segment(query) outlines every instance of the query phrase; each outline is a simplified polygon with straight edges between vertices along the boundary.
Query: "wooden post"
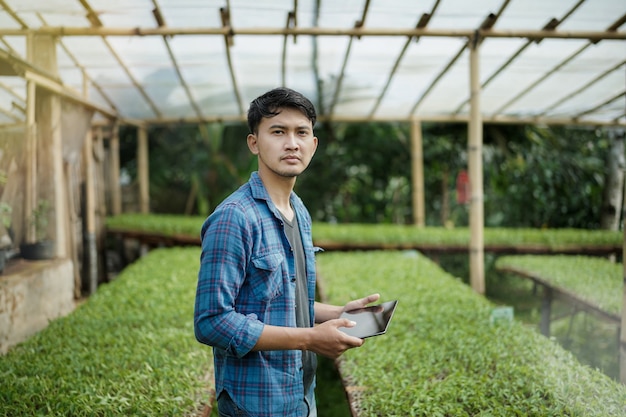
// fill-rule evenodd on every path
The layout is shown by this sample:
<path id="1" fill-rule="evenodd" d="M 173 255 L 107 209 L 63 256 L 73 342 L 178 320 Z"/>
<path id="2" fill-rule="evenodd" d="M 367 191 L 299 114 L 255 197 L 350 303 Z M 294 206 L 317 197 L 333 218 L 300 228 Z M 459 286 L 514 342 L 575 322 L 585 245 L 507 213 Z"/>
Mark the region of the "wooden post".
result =
<path id="1" fill-rule="evenodd" d="M 485 294 L 484 259 L 484 244 L 483 232 L 484 225 L 482 149 L 483 131 L 480 104 L 479 51 L 479 42 L 477 38 L 469 41 L 470 47 L 470 116 L 468 127 L 468 168 L 471 194 L 469 207 L 470 245 L 470 282 L 473 289 L 480 294 Z"/>
<path id="2" fill-rule="evenodd" d="M 90 128 L 86 133 L 83 148 L 84 180 L 85 190 L 84 194 L 85 198 L 84 207 L 84 223 L 83 246 L 85 264 L 83 270 L 82 292 L 86 295 L 92 295 L 97 289 L 98 278 L 97 265 L 97 251 L 95 239 L 96 228 L 95 215 L 95 186 L 93 154 L 93 134 Z"/>
<path id="3" fill-rule="evenodd" d="M 55 240 L 56 256 L 62 258 L 67 256 L 67 247 L 66 222 L 69 221 L 64 184 L 64 178 L 61 121 L 61 98 L 56 94 L 40 88 L 36 88 L 37 99 L 35 105 L 35 118 L 37 126 L 37 142 L 36 146 L 37 158 L 37 198 L 48 200 L 53 211 L 53 215 L 50 219 L 50 227 L 51 237 Z M 56 40 L 53 36 L 41 35 L 35 35 L 30 46 L 29 56 L 33 64 L 53 74 L 57 74 Z"/>
<path id="4" fill-rule="evenodd" d="M 113 127 L 109 145 L 110 153 L 110 174 L 109 176 L 111 196 L 111 213 L 113 216 L 121 214 L 122 210 L 121 197 L 120 174 L 119 136 L 119 124 L 116 122 Z"/>
<path id="5" fill-rule="evenodd" d="M 622 259 L 624 282 L 623 286 L 624 286 L 622 298 L 622 322 L 620 327 L 619 348 L 619 380 L 626 385 L 626 226 L 623 226 L 624 232 L 624 242 L 622 245 Z M 626 218 L 626 205 L 622 203 L 622 219 Z M 626 181 L 624 181 L 624 196 L 626 196 Z"/>
<path id="6" fill-rule="evenodd" d="M 413 190 L 412 197 L 413 214 L 414 224 L 420 228 L 425 226 L 425 204 L 424 181 L 423 158 L 423 149 L 421 123 L 418 119 L 413 119 L 411 125 L 411 145 L 412 153 L 411 157 L 412 169 L 412 186 Z"/>
<path id="7" fill-rule="evenodd" d="M 82 293 L 86 295 L 90 295 L 96 292 L 98 283 L 98 263 L 97 250 L 95 238 L 96 232 L 96 198 L 95 189 L 96 185 L 94 163 L 93 134 L 92 129 L 88 129 L 85 135 L 83 146 L 84 188 L 84 208 L 83 219 L 84 223 L 83 234 L 83 249 L 84 253 L 83 257 L 84 261 L 82 281 Z M 88 77 L 83 72 L 83 98 L 88 99 Z"/>
<path id="8" fill-rule="evenodd" d="M 150 213 L 149 204 L 149 177 L 148 154 L 148 139 L 146 127 L 140 127 L 138 130 L 137 157 L 138 163 L 139 198 L 140 213 Z"/>
<path id="9" fill-rule="evenodd" d="M 37 163 L 36 140 L 37 137 L 35 115 L 36 99 L 36 84 L 32 81 L 27 81 L 27 107 L 26 120 L 25 169 L 25 185 L 26 189 L 24 195 L 24 238 L 25 242 L 32 243 L 35 241 L 35 231 L 34 226 L 30 221 L 30 214 L 34 208 L 37 197 Z"/>

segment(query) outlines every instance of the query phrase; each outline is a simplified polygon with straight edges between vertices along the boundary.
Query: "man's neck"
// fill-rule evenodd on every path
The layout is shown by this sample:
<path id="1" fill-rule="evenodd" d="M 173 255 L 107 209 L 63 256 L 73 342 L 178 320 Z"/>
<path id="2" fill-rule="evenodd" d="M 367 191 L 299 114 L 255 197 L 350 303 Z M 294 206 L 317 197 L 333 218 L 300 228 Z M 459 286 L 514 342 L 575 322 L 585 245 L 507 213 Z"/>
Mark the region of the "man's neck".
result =
<path id="1" fill-rule="evenodd" d="M 290 221 L 293 219 L 294 213 L 290 203 L 290 197 L 295 185 L 296 177 L 290 178 L 286 178 L 273 175 L 267 175 L 264 173 L 259 171 L 259 175 L 273 203 L 286 219 Z"/>

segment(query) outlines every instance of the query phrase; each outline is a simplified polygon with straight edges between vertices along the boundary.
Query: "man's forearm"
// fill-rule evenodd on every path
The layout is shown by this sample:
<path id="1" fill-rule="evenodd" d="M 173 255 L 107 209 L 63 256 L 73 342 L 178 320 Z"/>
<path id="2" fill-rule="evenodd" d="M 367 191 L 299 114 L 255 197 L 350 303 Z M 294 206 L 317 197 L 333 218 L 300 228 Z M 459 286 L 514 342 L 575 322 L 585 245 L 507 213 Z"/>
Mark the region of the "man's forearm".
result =
<path id="1" fill-rule="evenodd" d="M 315 302 L 314 308 L 315 310 L 315 323 L 322 323 L 330 320 L 339 318 L 343 310 L 343 306 L 338 306 Z"/>
<path id="2" fill-rule="evenodd" d="M 252 350 L 257 351 L 288 350 L 307 350 L 310 343 L 311 336 L 311 328 L 284 327 L 268 325 L 265 325 L 260 337 Z"/>

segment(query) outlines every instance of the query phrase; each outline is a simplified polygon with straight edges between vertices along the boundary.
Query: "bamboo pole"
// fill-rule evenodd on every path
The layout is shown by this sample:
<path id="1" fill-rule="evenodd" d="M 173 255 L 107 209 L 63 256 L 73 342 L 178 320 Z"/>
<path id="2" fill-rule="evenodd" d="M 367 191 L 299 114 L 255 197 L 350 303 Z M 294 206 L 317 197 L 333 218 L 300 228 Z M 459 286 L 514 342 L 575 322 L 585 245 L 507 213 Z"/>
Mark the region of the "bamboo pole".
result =
<path id="1" fill-rule="evenodd" d="M 626 385 L 626 224 L 622 227 L 624 230 L 624 242 L 622 246 L 622 262 L 624 274 L 624 287 L 622 299 L 622 321 L 620 329 L 619 344 L 619 380 Z M 626 219 L 626 204 L 622 204 L 622 219 Z M 624 181 L 624 196 L 626 196 L 626 181 Z"/>
<path id="2" fill-rule="evenodd" d="M 120 180 L 120 166 L 119 143 L 119 124 L 115 123 L 112 129 L 112 134 L 109 145 L 110 153 L 110 173 L 109 177 L 111 194 L 111 213 L 113 216 L 121 214 L 122 210 Z"/>
<path id="3" fill-rule="evenodd" d="M 306 27 L 274 28 L 236 28 L 229 25 L 219 27 L 191 27 L 181 28 L 172 26 L 135 28 L 109 27 L 102 26 L 96 27 L 65 27 L 43 26 L 35 30 L 31 29 L 18 29 L 4 28 L 0 29 L 0 36 L 23 36 L 33 33 L 58 37 L 87 36 L 111 37 L 116 36 L 166 36 L 211 35 L 231 36 L 244 35 L 269 36 L 276 35 L 299 36 L 353 36 L 357 37 L 370 36 L 411 37 L 446 37 L 473 38 L 476 34 L 481 38 L 506 38 L 557 39 L 625 40 L 626 32 L 603 30 L 596 31 L 582 30 L 577 31 L 555 30 L 538 30 L 516 29 L 507 30 L 489 29 L 478 29 L 412 28 L 366 28 L 362 27 L 346 28 Z"/>
<path id="4" fill-rule="evenodd" d="M 138 131 L 137 153 L 138 167 L 139 195 L 139 211 L 142 213 L 150 213 L 149 204 L 149 182 L 148 149 L 148 137 L 146 128 L 140 127 Z"/>
<path id="5" fill-rule="evenodd" d="M 34 226 L 30 221 L 29 215 L 34 208 L 37 196 L 37 165 L 36 142 L 37 135 L 36 126 L 36 83 L 30 80 L 26 80 L 26 127 L 25 150 L 25 180 L 24 211 L 25 215 L 23 219 L 24 231 L 24 241 L 28 243 L 34 242 L 35 238 L 35 231 Z M 33 35 L 29 35 L 26 40 L 27 42 L 27 58 L 29 62 L 32 62 L 34 54 Z"/>
<path id="6" fill-rule="evenodd" d="M 470 214 L 469 222 L 470 226 L 470 282 L 473 289 L 480 294 L 484 294 L 485 290 L 484 273 L 484 245 L 483 230 L 484 226 L 482 146 L 482 123 L 480 107 L 479 50 L 479 43 L 475 38 L 470 44 L 470 120 L 468 126 L 468 167 L 471 193 L 469 210 Z"/>
<path id="7" fill-rule="evenodd" d="M 83 270 L 83 279 L 82 292 L 87 295 L 91 295 L 97 290 L 98 278 L 98 272 L 97 249 L 95 240 L 96 230 L 96 220 L 95 216 L 96 208 L 96 200 L 95 187 L 96 187 L 93 150 L 93 133 L 92 129 L 88 129 L 84 137 L 83 152 L 84 176 L 85 192 L 84 215 L 83 247 L 85 263 Z M 83 98 L 88 99 L 88 83 L 86 73 L 83 73 Z"/>
<path id="8" fill-rule="evenodd" d="M 412 187 L 413 191 L 412 195 L 413 217 L 415 225 L 421 228 L 425 226 L 425 210 L 424 181 L 423 158 L 423 148 L 421 123 L 418 119 L 413 119 L 411 125 L 411 145 L 412 153 L 411 157 L 412 171 Z"/>

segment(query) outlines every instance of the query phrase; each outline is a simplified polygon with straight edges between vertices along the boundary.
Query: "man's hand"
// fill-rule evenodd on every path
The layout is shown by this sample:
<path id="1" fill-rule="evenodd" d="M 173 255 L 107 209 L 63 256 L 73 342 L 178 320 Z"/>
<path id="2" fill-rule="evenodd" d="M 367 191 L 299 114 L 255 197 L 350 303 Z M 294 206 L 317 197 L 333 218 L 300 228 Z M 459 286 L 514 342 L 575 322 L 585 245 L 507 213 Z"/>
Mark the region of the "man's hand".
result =
<path id="1" fill-rule="evenodd" d="M 347 303 L 344 307 L 342 311 L 343 312 L 359 309 L 365 307 L 369 304 L 375 302 L 380 299 L 380 294 L 376 293 L 363 298 L 351 301 Z"/>
<path id="2" fill-rule="evenodd" d="M 355 323 L 347 319 L 333 319 L 325 322 L 312 328 L 312 336 L 308 344 L 308 350 L 312 351 L 316 353 L 330 358 L 335 359 L 349 349 L 362 346 L 365 340 L 356 337 L 350 336 L 338 329 L 341 327 L 353 327 Z"/>

